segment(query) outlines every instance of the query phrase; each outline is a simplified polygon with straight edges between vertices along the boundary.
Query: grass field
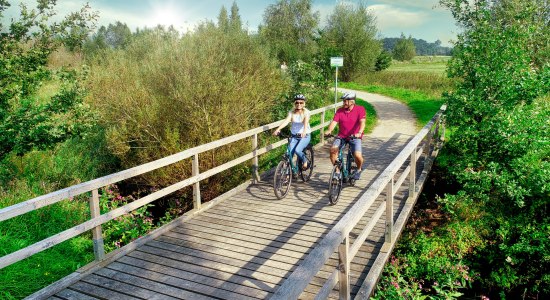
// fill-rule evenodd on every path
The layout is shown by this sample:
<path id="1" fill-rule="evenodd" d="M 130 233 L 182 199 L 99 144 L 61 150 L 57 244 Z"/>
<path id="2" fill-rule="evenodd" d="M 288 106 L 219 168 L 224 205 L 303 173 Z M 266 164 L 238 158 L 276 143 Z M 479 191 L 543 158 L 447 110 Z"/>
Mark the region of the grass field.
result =
<path id="1" fill-rule="evenodd" d="M 370 72 L 354 80 L 354 82 L 363 85 L 375 85 L 380 87 L 395 88 L 399 88 L 422 93 L 432 98 L 440 98 L 443 92 L 453 89 L 453 81 L 446 76 L 446 65 L 450 57 L 444 56 L 416 56 L 413 60 L 406 62 L 392 61 L 392 65 L 386 70 L 378 72 Z"/>

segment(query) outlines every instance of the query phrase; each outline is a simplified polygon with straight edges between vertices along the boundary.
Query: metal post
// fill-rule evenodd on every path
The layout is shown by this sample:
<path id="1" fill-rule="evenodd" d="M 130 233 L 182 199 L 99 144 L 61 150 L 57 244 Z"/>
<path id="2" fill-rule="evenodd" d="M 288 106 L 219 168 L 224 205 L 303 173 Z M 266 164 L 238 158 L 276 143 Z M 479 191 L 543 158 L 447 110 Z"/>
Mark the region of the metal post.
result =
<path id="1" fill-rule="evenodd" d="M 338 66 L 336 66 L 335 81 L 335 90 L 334 95 L 335 93 L 335 99 L 334 103 L 336 106 L 337 100 L 337 94 L 338 78 Z M 334 107 L 334 110 L 336 114 L 336 107 Z"/>
<path id="2" fill-rule="evenodd" d="M 195 210 L 200 210 L 201 208 L 201 200 L 200 187 L 200 183 L 199 181 L 193 184 L 193 205 Z M 192 166 L 192 175 L 193 177 L 199 175 L 200 172 L 199 167 L 199 158 L 198 154 L 193 155 Z"/>
<path id="3" fill-rule="evenodd" d="M 386 221 L 385 242 L 390 244 L 393 240 L 393 234 L 392 236 L 393 228 L 393 205 L 394 185 L 394 181 L 393 176 L 388 183 L 386 189 Z"/>
<path id="4" fill-rule="evenodd" d="M 252 142 L 252 147 L 254 158 L 253 157 L 252 175 L 252 179 L 255 183 L 260 181 L 260 177 L 258 171 L 258 165 L 259 163 L 257 154 L 258 142 L 258 135 L 256 134 L 255 133 Z"/>
<path id="5" fill-rule="evenodd" d="M 92 229 L 93 246 L 95 259 L 97 261 L 103 260 L 105 256 L 104 243 L 102 235 L 102 228 L 100 224 Z M 97 217 L 101 215 L 99 204 L 99 194 L 97 189 L 92 190 L 92 196 L 89 200 L 90 210 L 92 219 Z"/>
<path id="6" fill-rule="evenodd" d="M 416 170 L 417 162 L 416 164 L 417 157 L 416 159 L 417 153 L 417 149 L 415 146 L 415 148 L 411 154 L 410 159 L 410 165 L 409 184 L 409 198 L 412 199 L 415 197 L 416 191 Z"/>
<path id="7" fill-rule="evenodd" d="M 349 233 L 339 246 L 338 250 L 339 258 L 339 299 L 343 299 L 348 300 L 350 299 L 350 283 L 349 278 L 350 274 L 349 269 L 350 271 L 349 244 Z"/>

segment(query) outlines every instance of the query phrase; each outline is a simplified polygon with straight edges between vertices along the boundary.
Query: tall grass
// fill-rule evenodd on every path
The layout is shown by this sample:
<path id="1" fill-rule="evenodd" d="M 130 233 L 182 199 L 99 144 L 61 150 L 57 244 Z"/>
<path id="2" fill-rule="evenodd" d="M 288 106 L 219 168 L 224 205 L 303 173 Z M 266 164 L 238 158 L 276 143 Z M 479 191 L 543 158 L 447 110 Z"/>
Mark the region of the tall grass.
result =
<path id="1" fill-rule="evenodd" d="M 400 88 L 423 93 L 431 97 L 441 97 L 443 92 L 451 90 L 453 86 L 453 80 L 446 77 L 446 64 L 449 57 L 421 57 L 417 56 L 412 61 L 406 62 L 393 61 L 391 66 L 386 70 L 378 72 L 370 72 L 355 79 L 354 82 L 363 85 L 373 85 L 385 87 Z"/>

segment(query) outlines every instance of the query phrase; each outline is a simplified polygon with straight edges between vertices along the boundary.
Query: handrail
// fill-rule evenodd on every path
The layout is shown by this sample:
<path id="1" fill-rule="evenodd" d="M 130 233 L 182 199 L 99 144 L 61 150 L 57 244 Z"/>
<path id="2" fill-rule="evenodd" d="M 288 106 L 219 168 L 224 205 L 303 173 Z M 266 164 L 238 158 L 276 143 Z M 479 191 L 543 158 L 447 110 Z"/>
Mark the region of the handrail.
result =
<path id="1" fill-rule="evenodd" d="M 358 248 L 363 244 L 371 230 L 381 217 L 385 208 L 387 216 L 392 216 L 390 219 L 386 218 L 386 243 L 393 243 L 396 237 L 392 235 L 393 230 L 393 196 L 404 180 L 398 179 L 399 186 L 394 186 L 394 176 L 410 157 L 411 166 L 404 171 L 410 175 L 409 197 L 415 197 L 416 185 L 415 172 L 418 154 L 417 148 L 426 137 L 427 150 L 433 141 L 432 136 L 439 134 L 441 117 L 446 109 L 444 104 L 434 116 L 405 147 L 367 190 L 309 254 L 304 260 L 285 280 L 280 287 L 276 290 L 271 299 L 298 299 L 301 294 L 319 271 L 323 267 L 334 252 L 338 251 L 340 259 L 337 269 L 339 273 L 339 280 L 331 275 L 322 289 L 322 294 L 315 299 L 324 299 L 337 283 L 340 282 L 340 299 L 349 299 L 349 264 L 357 252 Z M 379 196 L 386 188 L 387 193 L 385 202 L 380 205 L 375 214 L 352 245 L 349 245 L 349 234 L 374 203 Z M 430 132 L 435 125 L 436 132 Z"/>
<path id="2" fill-rule="evenodd" d="M 190 177 L 102 215 L 94 216 L 89 220 L 13 253 L 0 257 L 0 269 L 40 252 L 89 230 L 93 230 L 95 260 L 100 260 L 104 257 L 103 242 L 101 235 L 101 225 L 117 217 L 130 212 L 149 203 L 176 191 L 199 182 L 212 176 L 251 159 L 255 159 L 260 155 L 286 144 L 287 140 L 279 141 L 257 150 L 257 135 L 280 125 L 284 120 L 280 120 L 275 122 L 192 148 L 148 163 L 72 186 L 7 207 L 0 210 L 0 222 L 87 192 L 92 192 L 93 196 L 90 200 L 90 207 L 97 207 L 99 199 L 96 192 L 102 187 L 152 171 L 189 158 L 197 158 L 198 154 L 217 148 L 221 146 L 254 136 L 254 150 L 242 156 L 201 173 L 194 174 Z M 341 106 L 342 102 L 310 111 L 311 115 L 322 114 L 320 124 L 312 128 L 313 132 L 321 128 L 321 132 L 329 123 L 325 121 L 325 111 Z M 195 209 L 200 209 L 200 190 L 196 195 Z"/>

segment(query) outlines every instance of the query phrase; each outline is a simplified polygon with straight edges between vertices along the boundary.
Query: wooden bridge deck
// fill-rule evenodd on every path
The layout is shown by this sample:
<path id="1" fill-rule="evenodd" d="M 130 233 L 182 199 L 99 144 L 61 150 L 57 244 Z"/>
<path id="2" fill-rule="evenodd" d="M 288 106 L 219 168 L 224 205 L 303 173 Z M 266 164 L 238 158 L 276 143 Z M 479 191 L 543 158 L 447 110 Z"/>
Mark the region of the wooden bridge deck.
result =
<path id="1" fill-rule="evenodd" d="M 391 139 L 380 145 L 371 139 L 365 139 L 364 144 L 367 168 L 357 185 L 345 187 L 336 206 L 328 205 L 327 182 L 331 167 L 328 157 L 328 145 L 316 149 L 316 165 L 311 181 L 307 183 L 296 181 L 285 200 L 277 200 L 273 193 L 269 174 L 265 175 L 264 180 L 206 210 L 190 220 L 142 246 L 53 296 L 51 299 L 260 299 L 268 298 L 309 252 L 349 209 L 368 185 L 398 153 L 403 144 Z M 384 239 L 384 216 L 378 223 L 351 265 L 351 292 L 355 295 L 365 278 Z M 320 279 L 312 282 L 302 295 L 304 299 L 313 298 L 324 281 Z M 326 278 L 339 261 L 336 252 L 318 276 Z M 395 218 L 399 213 L 408 192 L 404 190 L 396 195 L 394 202 Z M 365 225 L 377 206 L 373 205 L 369 215 L 360 224 Z M 353 239 L 362 228 L 355 228 L 351 235 Z M 332 296 L 338 298 L 335 291 Z"/>
<path id="2" fill-rule="evenodd" d="M 395 157 L 412 135 L 395 134 L 387 139 L 368 137 L 363 142 L 366 169 L 356 186 L 346 186 L 336 206 L 328 205 L 327 182 L 331 169 L 328 153 L 329 145 L 315 148 L 316 161 L 314 173 L 310 182 L 295 181 L 287 197 L 282 200 L 276 199 L 273 193 L 270 174 L 262 174 L 262 182 L 251 185 L 237 194 L 198 214 L 184 223 L 168 231 L 49 298 L 52 299 L 265 299 L 270 297 L 285 279 L 349 209 L 366 189 Z M 379 221 L 351 264 L 351 293 L 353 298 L 364 280 L 384 240 L 384 215 Z M 300 298 L 312 299 L 338 263 L 337 252 L 307 288 Z M 394 218 L 398 216 L 409 192 L 402 188 L 394 198 Z M 376 203 L 350 235 L 351 243 L 378 207 Z M 336 289 L 330 298 L 339 298 Z M 383 200 L 382 194 L 376 202 L 380 204 Z"/>

